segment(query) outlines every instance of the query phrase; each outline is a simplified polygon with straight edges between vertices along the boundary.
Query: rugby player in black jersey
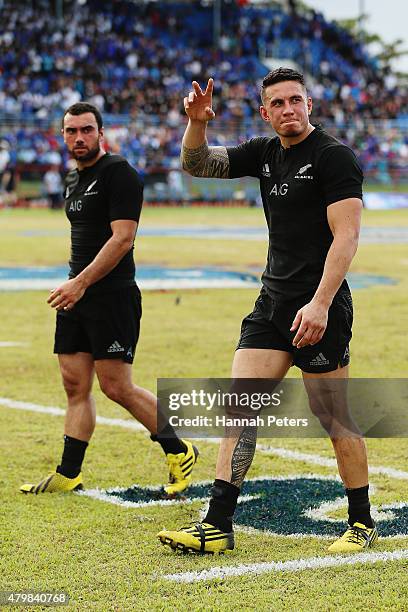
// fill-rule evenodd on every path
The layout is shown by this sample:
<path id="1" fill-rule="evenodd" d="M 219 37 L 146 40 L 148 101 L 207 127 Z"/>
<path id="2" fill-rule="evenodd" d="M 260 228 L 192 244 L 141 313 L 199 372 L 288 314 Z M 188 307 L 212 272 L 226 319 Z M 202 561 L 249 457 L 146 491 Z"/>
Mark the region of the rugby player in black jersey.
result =
<path id="1" fill-rule="evenodd" d="M 76 164 L 76 169 L 68 175 L 65 195 L 66 213 L 71 225 L 71 253 L 69 279 L 51 292 L 47 303 L 57 311 L 54 352 L 58 354 L 60 370 L 68 402 L 65 424 L 64 447 L 61 461 L 56 470 L 36 484 L 24 484 L 20 490 L 25 493 L 37 493 L 75 490 L 83 487 L 81 468 L 87 446 L 95 427 L 95 404 L 91 394 L 95 374 L 105 395 L 125 408 L 150 431 L 152 440 L 158 441 L 167 457 L 169 469 L 169 481 L 164 490 L 170 495 L 183 491 L 190 484 L 192 470 L 199 452 L 190 442 L 179 439 L 169 424 L 157 432 L 157 398 L 149 391 L 132 383 L 132 364 L 139 335 L 141 312 L 141 294 L 135 282 L 135 267 L 133 257 L 133 246 L 143 200 L 143 185 L 135 169 L 122 156 L 110 154 L 104 151 L 102 118 L 97 108 L 87 103 L 75 103 L 64 112 L 62 130 L 65 143 Z M 138 454 L 133 450 L 131 454 L 132 460 Z"/>
<path id="2" fill-rule="evenodd" d="M 206 138 L 206 124 L 216 116 L 212 107 L 213 79 L 209 80 L 204 92 L 196 81 L 184 104 L 189 120 L 183 140 L 181 157 L 183 168 L 196 177 L 232 178 L 248 176 L 258 177 L 269 234 L 269 245 L 267 265 L 262 278 L 262 288 L 253 310 L 242 322 L 241 335 L 232 365 L 232 378 L 263 378 L 281 380 L 293 364 L 301 369 L 311 408 L 331 437 L 341 477 L 348 497 L 349 528 L 328 550 L 336 552 L 359 551 L 373 544 L 377 537 L 377 531 L 371 517 L 368 493 L 368 470 L 365 444 L 358 432 L 333 418 L 338 403 L 346 405 L 344 384 L 336 385 L 337 398 L 322 404 L 318 389 L 331 381 L 340 382 L 348 378 L 349 348 L 353 313 L 351 295 L 345 277 L 357 248 L 362 205 L 362 172 L 353 152 L 319 127 L 314 127 L 309 121 L 312 105 L 302 74 L 288 68 L 280 68 L 265 76 L 261 89 L 260 115 L 276 131 L 276 138 L 254 138 L 235 147 L 209 147 Z M 234 548 L 232 521 L 241 485 L 252 461 L 256 445 L 256 428 L 242 426 L 228 431 L 221 442 L 208 512 L 201 523 L 175 531 L 163 530 L 158 535 L 162 543 L 184 551 L 221 552 Z"/>

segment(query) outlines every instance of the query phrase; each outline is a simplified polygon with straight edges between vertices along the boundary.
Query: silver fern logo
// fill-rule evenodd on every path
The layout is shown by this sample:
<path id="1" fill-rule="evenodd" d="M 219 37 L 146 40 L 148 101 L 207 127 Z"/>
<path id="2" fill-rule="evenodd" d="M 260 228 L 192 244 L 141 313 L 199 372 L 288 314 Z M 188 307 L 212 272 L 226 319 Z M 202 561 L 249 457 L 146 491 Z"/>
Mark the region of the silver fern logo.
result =
<path id="1" fill-rule="evenodd" d="M 313 176 L 309 174 L 305 174 L 311 167 L 312 169 L 312 164 L 310 163 L 301 167 L 298 171 L 294 178 L 297 179 L 311 179 L 315 178 Z"/>

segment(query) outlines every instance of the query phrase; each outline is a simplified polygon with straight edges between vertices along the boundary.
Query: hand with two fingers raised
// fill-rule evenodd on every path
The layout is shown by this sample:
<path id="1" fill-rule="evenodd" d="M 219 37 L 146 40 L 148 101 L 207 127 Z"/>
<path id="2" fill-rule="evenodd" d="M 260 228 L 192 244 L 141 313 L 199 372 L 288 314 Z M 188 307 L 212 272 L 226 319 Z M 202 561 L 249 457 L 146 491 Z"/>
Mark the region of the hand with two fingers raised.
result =
<path id="1" fill-rule="evenodd" d="M 215 118 L 215 113 L 212 108 L 213 79 L 211 77 L 208 81 L 205 91 L 203 91 L 197 81 L 192 82 L 193 91 L 189 92 L 188 96 L 184 98 L 184 107 L 187 115 L 191 121 L 197 121 L 206 122 Z"/>

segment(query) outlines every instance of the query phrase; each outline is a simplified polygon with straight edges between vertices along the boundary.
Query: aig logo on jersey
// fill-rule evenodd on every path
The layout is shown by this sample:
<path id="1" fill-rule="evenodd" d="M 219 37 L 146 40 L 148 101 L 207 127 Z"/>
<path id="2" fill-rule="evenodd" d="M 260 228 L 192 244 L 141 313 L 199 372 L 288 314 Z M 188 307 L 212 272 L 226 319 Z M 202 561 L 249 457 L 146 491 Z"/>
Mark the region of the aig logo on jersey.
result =
<path id="1" fill-rule="evenodd" d="M 80 212 L 82 209 L 82 200 L 74 200 L 70 203 L 69 208 L 69 212 Z"/>
<path id="2" fill-rule="evenodd" d="M 288 190 L 288 183 L 283 183 L 279 185 L 276 182 L 269 193 L 269 195 L 281 196 L 285 196 L 287 194 Z"/>

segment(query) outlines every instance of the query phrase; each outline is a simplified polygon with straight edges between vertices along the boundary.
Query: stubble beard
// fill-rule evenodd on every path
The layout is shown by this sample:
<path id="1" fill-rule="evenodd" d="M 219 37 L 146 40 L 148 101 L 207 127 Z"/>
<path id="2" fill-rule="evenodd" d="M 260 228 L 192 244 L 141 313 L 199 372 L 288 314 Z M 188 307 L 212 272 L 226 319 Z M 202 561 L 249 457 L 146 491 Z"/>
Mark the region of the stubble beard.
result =
<path id="1" fill-rule="evenodd" d="M 74 159 L 81 162 L 87 161 L 91 161 L 97 157 L 100 152 L 100 147 L 99 143 L 93 148 L 88 150 L 86 153 L 82 154 L 77 154 L 73 149 L 71 153 L 71 154 Z"/>

